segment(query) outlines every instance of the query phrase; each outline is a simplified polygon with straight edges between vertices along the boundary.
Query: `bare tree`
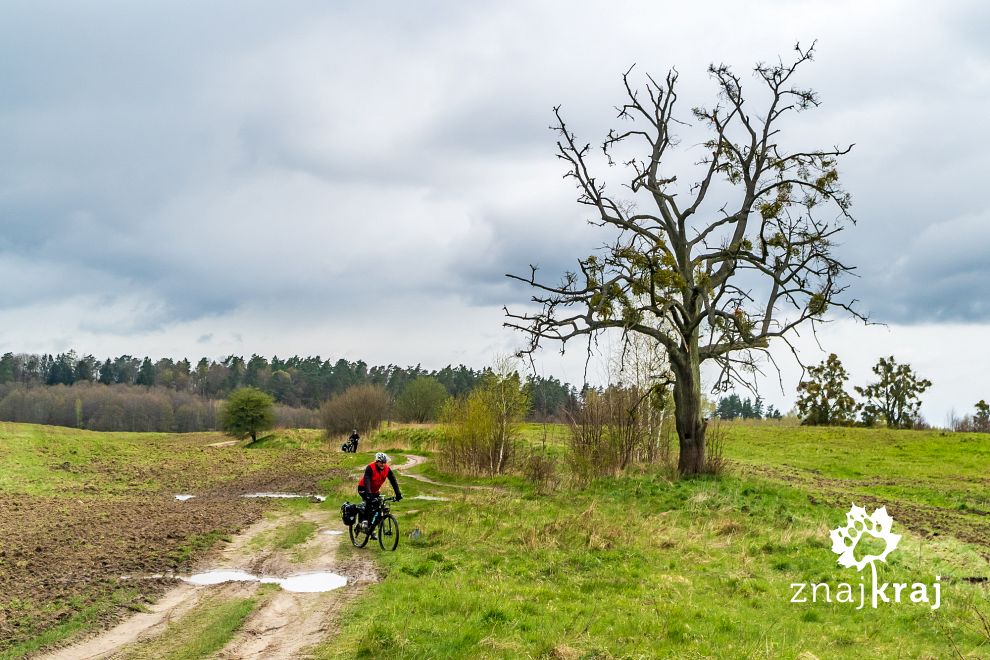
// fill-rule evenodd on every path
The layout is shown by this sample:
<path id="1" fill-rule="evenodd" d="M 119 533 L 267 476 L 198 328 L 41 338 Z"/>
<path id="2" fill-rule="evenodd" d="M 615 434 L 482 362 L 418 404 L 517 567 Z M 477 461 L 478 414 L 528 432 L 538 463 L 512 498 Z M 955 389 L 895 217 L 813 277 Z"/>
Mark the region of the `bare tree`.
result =
<path id="1" fill-rule="evenodd" d="M 719 93 L 714 108 L 693 108 L 692 115 L 706 132 L 696 181 L 682 189 L 668 162 L 678 143 L 673 131 L 685 124 L 675 117 L 677 72 L 672 69 L 661 83 L 648 75 L 644 92 L 634 88 L 629 71 L 623 76 L 627 97 L 617 116 L 632 123 L 626 130 L 611 130 L 601 146 L 609 165 L 623 164 L 630 176 L 627 186 L 633 198 L 615 198 L 591 172 L 591 145 L 579 143 L 555 107 L 558 155 L 567 165 L 565 177 L 573 179 L 579 191 L 578 202 L 593 209 L 592 223 L 614 231 L 614 238 L 597 254 L 578 260 L 579 272 L 568 272 L 557 285 L 538 282 L 535 265 L 528 276 L 508 275 L 532 286 L 538 311 L 513 314 L 506 308 L 507 326 L 527 332 L 531 341 L 523 353 L 535 351 L 545 340 L 567 341 L 581 336 L 591 340 L 608 328 L 646 336 L 666 348 L 673 377 L 676 424 L 680 444 L 679 471 L 685 475 L 705 471 L 705 426 L 701 391 L 701 364 L 712 360 L 720 369 L 715 389 L 750 380 L 757 359 L 775 338 L 784 340 L 801 325 L 820 321 L 832 306 L 863 319 L 842 296 L 846 288 L 838 279 L 852 269 L 833 255 L 834 237 L 851 220 L 849 195 L 840 187 L 836 161 L 852 147 L 788 150 L 779 143 L 781 123 L 790 115 L 819 105 L 815 92 L 794 86 L 792 77 L 814 52 L 797 46 L 793 63 L 758 64 L 753 74 L 767 101 L 757 115 L 745 101 L 742 79 L 726 65 L 708 67 Z M 621 156 L 641 148 L 642 156 Z M 638 209 L 642 201 L 650 212 Z"/>
<path id="2" fill-rule="evenodd" d="M 354 428 L 361 433 L 367 433 L 378 429 L 387 416 L 391 402 L 387 392 L 382 385 L 365 384 L 353 386 L 325 402 L 320 408 L 320 416 L 328 436 L 345 433 Z"/>

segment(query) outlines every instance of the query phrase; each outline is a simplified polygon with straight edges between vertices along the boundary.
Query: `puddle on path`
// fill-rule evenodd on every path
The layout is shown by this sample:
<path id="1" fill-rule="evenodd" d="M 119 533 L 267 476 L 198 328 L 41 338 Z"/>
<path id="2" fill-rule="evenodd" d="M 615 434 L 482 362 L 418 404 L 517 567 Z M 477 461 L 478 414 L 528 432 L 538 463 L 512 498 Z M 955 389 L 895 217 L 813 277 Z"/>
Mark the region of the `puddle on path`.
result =
<path id="1" fill-rule="evenodd" d="M 292 575 L 285 578 L 269 577 L 261 577 L 239 570 L 220 569 L 178 578 L 188 583 L 200 586 L 208 586 L 232 582 L 259 582 L 265 584 L 277 584 L 285 591 L 300 593 L 321 593 L 347 586 L 347 577 L 338 574 L 329 572 L 315 572 Z"/>
<path id="2" fill-rule="evenodd" d="M 407 499 L 414 499 L 434 501 L 450 501 L 449 498 L 437 496 L 425 495 L 417 495 Z"/>
<path id="3" fill-rule="evenodd" d="M 280 585 L 283 590 L 291 592 L 304 593 L 320 593 L 347 586 L 347 577 L 329 572 L 316 572 L 312 573 L 295 575 L 282 579 L 275 578 L 270 580 Z M 270 579 L 262 579 L 264 583 Z"/>
<path id="4" fill-rule="evenodd" d="M 186 501 L 195 497 L 194 495 L 186 494 L 177 494 L 173 497 L 179 501 Z"/>
<path id="5" fill-rule="evenodd" d="M 326 496 L 288 493 L 268 492 L 259 492 L 257 493 L 246 494 L 241 497 L 250 498 L 264 498 L 283 499 L 306 498 L 314 499 L 320 502 L 326 501 Z"/>
<path id="6" fill-rule="evenodd" d="M 197 574 L 187 577 L 178 578 L 195 585 L 203 586 L 207 586 L 231 582 L 247 582 L 260 581 L 260 578 L 241 570 L 216 570 Z"/>
<path id="7" fill-rule="evenodd" d="M 330 536 L 341 535 L 345 532 L 337 530 L 336 530 L 325 530 L 321 532 L 322 535 L 326 535 Z"/>

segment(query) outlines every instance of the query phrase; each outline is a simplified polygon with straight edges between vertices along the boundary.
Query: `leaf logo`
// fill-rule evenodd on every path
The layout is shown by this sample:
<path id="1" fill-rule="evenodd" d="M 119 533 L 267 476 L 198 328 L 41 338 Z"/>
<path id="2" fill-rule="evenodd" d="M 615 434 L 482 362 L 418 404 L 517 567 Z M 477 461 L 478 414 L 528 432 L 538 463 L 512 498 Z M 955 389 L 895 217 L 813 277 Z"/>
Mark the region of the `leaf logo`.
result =
<path id="1" fill-rule="evenodd" d="M 838 562 L 843 567 L 855 567 L 860 572 L 868 564 L 880 561 L 886 562 L 886 558 L 898 545 L 901 535 L 891 533 L 893 520 L 886 511 L 885 507 L 880 507 L 868 516 L 865 508 L 852 505 L 847 515 L 847 525 L 830 531 L 833 552 L 839 555 Z M 885 549 L 878 555 L 867 555 L 857 561 L 855 554 L 856 546 L 865 534 L 885 542 Z"/>

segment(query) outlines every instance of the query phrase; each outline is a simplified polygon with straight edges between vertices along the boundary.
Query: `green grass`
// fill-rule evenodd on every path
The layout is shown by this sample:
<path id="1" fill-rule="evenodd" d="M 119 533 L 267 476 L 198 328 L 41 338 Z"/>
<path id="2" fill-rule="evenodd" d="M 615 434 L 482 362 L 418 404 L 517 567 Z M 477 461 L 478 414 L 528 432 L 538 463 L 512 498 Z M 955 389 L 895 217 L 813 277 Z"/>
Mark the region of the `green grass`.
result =
<path id="1" fill-rule="evenodd" d="M 254 474 L 261 475 L 277 473 L 291 460 L 292 468 L 317 474 L 325 470 L 328 462 L 336 463 L 336 454 L 328 451 L 321 432 L 314 430 L 281 430 L 263 447 L 272 451 L 239 451 L 234 448 L 214 448 L 206 445 L 231 439 L 219 433 L 170 434 L 166 433 L 105 433 L 58 427 L 0 422 L 0 492 L 45 496 L 87 498 L 143 493 L 199 491 Z"/>
<path id="2" fill-rule="evenodd" d="M 990 435 L 790 427 L 778 424 L 725 424 L 725 452 L 735 466 L 725 478 L 671 481 L 649 468 L 623 478 L 598 480 L 578 490 L 566 486 L 545 497 L 520 478 L 474 479 L 444 475 L 430 462 L 416 470 L 441 482 L 499 486 L 497 491 L 464 490 L 420 483 L 399 474 L 403 495 L 444 495 L 450 502 L 406 500 L 393 507 L 403 531 L 397 553 L 340 546 L 341 559 L 363 552 L 379 563 L 384 579 L 346 607 L 338 634 L 317 649 L 318 657 L 474 658 L 689 657 L 823 658 L 989 656 L 990 636 L 978 616 L 990 614 L 988 588 L 963 579 L 989 575 L 986 542 L 964 542 L 952 534 L 987 523 Z M 99 496 L 112 496 L 118 488 L 161 488 L 154 461 L 171 460 L 180 469 L 217 470 L 226 455 L 202 447 L 210 437 L 167 437 L 161 434 L 88 434 L 67 430 L 63 442 L 42 427 L 13 426 L 14 441 L 0 445 L 0 462 L 15 469 L 0 471 L 0 490 L 82 494 L 94 478 L 91 463 L 132 471 L 99 487 Z M 791 604 L 790 584 L 796 582 L 859 583 L 857 571 L 837 566 L 827 531 L 843 523 L 848 505 L 859 497 L 920 507 L 940 536 L 917 535 L 895 514 L 895 532 L 904 535 L 888 564 L 880 567 L 882 581 L 930 583 L 942 575 L 943 603 L 938 611 L 911 604 L 859 610 L 841 603 Z M 252 609 L 243 605 L 221 618 L 198 613 L 189 638 L 180 629 L 167 636 L 172 646 L 154 653 L 166 657 L 205 657 L 222 647 Z M 264 470 L 298 453 L 310 460 L 328 451 L 318 432 L 280 433 L 253 450 L 233 452 L 239 462 L 229 478 Z M 433 447 L 433 431 L 420 427 L 376 433 L 362 449 Z M 565 430 L 561 426 L 526 425 L 525 442 L 562 459 L 567 451 Z M 321 491 L 335 494 L 318 507 L 335 511 L 343 498 L 356 502 L 356 477 L 321 481 Z M 298 548 L 314 531 L 295 521 L 274 531 L 264 542 Z M 344 455 L 331 451 L 349 473 L 369 462 L 373 454 Z M 281 508 L 316 506 L 302 500 L 276 504 Z M 422 533 L 416 541 L 407 536 L 415 528 Z"/>
<path id="3" fill-rule="evenodd" d="M 720 480 L 698 479 L 671 482 L 658 473 L 599 480 L 580 490 L 564 490 L 543 498 L 516 478 L 497 479 L 501 492 L 458 491 L 449 502 L 414 502 L 420 514 L 403 516 L 403 503 L 394 509 L 404 530 L 397 553 L 369 552 L 381 565 L 386 578 L 345 611 L 341 634 L 317 649 L 319 658 L 634 657 L 830 657 L 943 657 L 957 648 L 978 658 L 990 653 L 990 632 L 984 629 L 978 613 L 990 614 L 987 590 L 962 578 L 987 575 L 986 548 L 946 536 L 930 540 L 898 525 L 903 540 L 881 571 L 881 581 L 933 583 L 935 574 L 943 577 L 943 603 L 938 611 L 911 604 L 860 610 L 843 603 L 790 603 L 792 582 L 859 583 L 857 571 L 837 566 L 827 531 L 844 523 L 848 504 L 829 506 L 814 498 L 814 476 L 849 484 L 851 490 L 885 498 L 890 491 L 913 502 L 934 503 L 947 491 L 934 488 L 938 479 L 954 479 L 953 489 L 975 503 L 990 438 L 942 437 L 937 432 L 901 434 L 855 429 L 809 429 L 727 426 L 727 454 L 743 467 Z M 450 495 L 451 491 L 404 480 L 403 491 Z M 800 477 L 789 482 L 750 470 L 763 464 Z M 418 470 L 439 480 L 462 483 L 470 480 L 442 475 L 430 463 Z M 546 444 L 564 450 L 559 432 Z M 422 530 L 418 541 L 407 537 L 413 527 Z M 532 444 L 539 429 L 529 428 L 526 439 Z"/>
<path id="4" fill-rule="evenodd" d="M 428 427 L 416 426 L 406 427 L 396 426 L 383 429 L 376 432 L 369 438 L 368 442 L 376 447 L 385 446 L 410 450 L 422 454 L 431 450 L 442 440 L 442 430 L 438 427 Z M 363 440 L 359 447 L 364 447 Z"/>
<path id="5" fill-rule="evenodd" d="M 245 448 L 250 449 L 302 449 L 327 451 L 328 450 L 339 449 L 339 445 L 335 446 L 332 440 L 327 439 L 322 431 L 311 429 L 278 429 L 269 434 L 261 437 L 255 441 L 246 443 Z"/>
<path id="6" fill-rule="evenodd" d="M 170 559 L 177 563 L 183 563 L 189 561 L 196 553 L 210 548 L 219 540 L 231 540 L 221 530 L 214 530 L 205 534 L 196 534 L 190 535 L 182 545 L 168 555 Z"/>
<path id="7" fill-rule="evenodd" d="M 752 424 L 731 423 L 723 425 L 726 438 L 726 456 L 747 465 L 795 469 L 805 479 L 843 480 L 843 487 L 856 492 L 941 507 L 990 511 L 990 493 L 986 481 L 990 474 L 990 435 L 936 431 L 897 431 L 884 429 L 785 426 L 776 424 Z"/>
<path id="8" fill-rule="evenodd" d="M 258 604 L 258 598 L 236 598 L 228 600 L 209 600 L 199 605 L 180 619 L 170 624 L 166 631 L 148 643 L 142 644 L 125 657 L 129 660 L 195 660 L 210 657 L 227 644 Z"/>
<path id="9" fill-rule="evenodd" d="M 255 549 L 274 549 L 287 550 L 304 543 L 313 537 L 318 527 L 316 523 L 295 521 L 260 534 L 250 540 L 249 545 Z"/>

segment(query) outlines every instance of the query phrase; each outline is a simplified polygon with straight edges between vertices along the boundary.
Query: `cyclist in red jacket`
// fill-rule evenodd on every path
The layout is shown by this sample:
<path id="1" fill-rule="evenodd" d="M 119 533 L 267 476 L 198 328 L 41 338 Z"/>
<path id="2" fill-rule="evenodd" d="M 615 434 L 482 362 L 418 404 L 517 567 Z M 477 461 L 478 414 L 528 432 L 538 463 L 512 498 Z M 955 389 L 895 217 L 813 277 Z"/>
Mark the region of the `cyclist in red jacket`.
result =
<path id="1" fill-rule="evenodd" d="M 366 466 L 364 473 L 358 484 L 357 489 L 365 504 L 362 521 L 368 521 L 375 508 L 380 497 L 379 491 L 387 478 L 395 494 L 396 501 L 400 501 L 402 497 L 395 475 L 388 465 L 389 457 L 383 452 L 378 452 L 375 457 L 375 461 Z"/>

